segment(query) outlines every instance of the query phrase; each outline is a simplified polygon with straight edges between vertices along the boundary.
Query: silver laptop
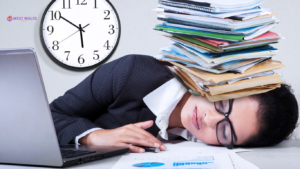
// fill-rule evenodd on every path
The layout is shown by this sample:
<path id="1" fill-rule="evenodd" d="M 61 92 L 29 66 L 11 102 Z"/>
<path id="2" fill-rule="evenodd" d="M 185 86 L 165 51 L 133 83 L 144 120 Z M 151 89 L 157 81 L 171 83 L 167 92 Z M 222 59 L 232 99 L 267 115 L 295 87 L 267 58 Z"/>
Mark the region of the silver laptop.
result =
<path id="1" fill-rule="evenodd" d="M 1 137 L 0 146 L 0 163 L 7 164 L 32 165 L 62 167 L 76 165 L 117 155 L 128 152 L 128 148 L 92 146 L 59 145 L 56 134 L 41 74 L 35 51 L 30 48 L 26 49 L 10 49 L 0 50 L 0 133 Z"/>

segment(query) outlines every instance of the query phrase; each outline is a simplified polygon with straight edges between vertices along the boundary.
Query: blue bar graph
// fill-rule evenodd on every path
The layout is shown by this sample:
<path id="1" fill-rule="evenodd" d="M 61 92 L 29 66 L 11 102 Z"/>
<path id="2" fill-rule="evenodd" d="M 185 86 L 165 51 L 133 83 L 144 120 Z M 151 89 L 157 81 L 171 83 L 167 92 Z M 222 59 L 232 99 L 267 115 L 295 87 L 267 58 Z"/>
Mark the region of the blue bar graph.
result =
<path id="1" fill-rule="evenodd" d="M 212 162 L 175 162 L 174 161 L 173 166 L 184 166 L 187 165 L 185 166 L 190 165 L 204 165 L 214 163 Z"/>

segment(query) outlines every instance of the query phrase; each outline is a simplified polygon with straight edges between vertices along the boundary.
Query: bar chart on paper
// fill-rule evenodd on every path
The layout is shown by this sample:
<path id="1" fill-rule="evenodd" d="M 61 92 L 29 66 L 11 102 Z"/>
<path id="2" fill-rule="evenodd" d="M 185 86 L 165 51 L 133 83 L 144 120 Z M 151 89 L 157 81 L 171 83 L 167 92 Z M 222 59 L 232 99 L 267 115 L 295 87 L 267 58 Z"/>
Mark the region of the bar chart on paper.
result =
<path id="1" fill-rule="evenodd" d="M 198 165 L 198 167 L 202 165 L 203 166 L 208 164 L 212 164 L 214 162 L 210 161 L 208 162 L 175 162 L 174 161 L 173 166 L 177 166 L 175 167 L 180 166 L 189 166 Z"/>
<path id="2" fill-rule="evenodd" d="M 167 169 L 172 169 L 176 168 L 185 169 L 216 169 L 215 164 L 214 157 L 212 156 L 180 156 L 182 157 L 176 156 L 164 156 L 166 157 L 158 156 L 147 156 L 149 157 L 143 156 L 137 156 L 133 157 L 122 157 L 118 163 L 122 164 L 123 168 L 128 169 L 146 168 Z M 116 164 L 112 169 L 117 168 L 118 164 Z M 128 158 L 127 160 L 125 159 Z"/>

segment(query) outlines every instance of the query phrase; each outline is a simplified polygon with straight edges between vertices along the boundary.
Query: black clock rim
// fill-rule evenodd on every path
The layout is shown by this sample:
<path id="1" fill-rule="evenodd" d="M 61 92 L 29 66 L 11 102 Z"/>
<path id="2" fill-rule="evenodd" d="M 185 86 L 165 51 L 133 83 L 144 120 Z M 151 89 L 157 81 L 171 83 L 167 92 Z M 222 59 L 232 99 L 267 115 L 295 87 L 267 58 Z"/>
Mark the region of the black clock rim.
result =
<path id="1" fill-rule="evenodd" d="M 64 64 L 54 57 L 47 47 L 44 40 L 43 33 L 43 24 L 45 16 L 48 10 L 51 6 L 56 0 L 52 0 L 48 5 L 45 10 L 42 16 L 42 19 L 40 25 L 40 39 L 43 47 L 50 59 L 60 66 L 67 69 L 75 71 L 86 71 L 91 70 L 100 66 L 106 62 L 114 53 L 118 46 L 120 40 L 121 34 L 121 25 L 119 16 L 116 9 L 115 8 L 109 0 L 104 0 L 102 1 L 106 1 L 113 9 L 117 17 L 118 22 L 119 26 L 118 31 L 119 29 L 119 35 L 116 43 L 114 47 L 107 57 L 98 63 L 94 65 L 80 68 L 81 67 L 75 67 Z"/>

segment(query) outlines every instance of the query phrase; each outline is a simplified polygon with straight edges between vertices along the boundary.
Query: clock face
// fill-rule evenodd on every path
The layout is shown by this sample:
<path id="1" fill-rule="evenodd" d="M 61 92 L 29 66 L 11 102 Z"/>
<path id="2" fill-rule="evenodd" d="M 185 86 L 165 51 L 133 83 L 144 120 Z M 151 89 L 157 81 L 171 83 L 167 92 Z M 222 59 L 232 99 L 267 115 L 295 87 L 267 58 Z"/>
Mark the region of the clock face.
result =
<path id="1" fill-rule="evenodd" d="M 117 12 L 109 1 L 103 0 L 57 0 L 51 2 L 46 9 L 44 13 L 40 28 L 41 40 L 44 48 L 50 57 L 55 61 L 64 66 L 71 68 L 84 69 L 94 67 L 102 63 L 111 56 L 111 55 L 117 47 L 120 35 L 120 23 Z"/>

